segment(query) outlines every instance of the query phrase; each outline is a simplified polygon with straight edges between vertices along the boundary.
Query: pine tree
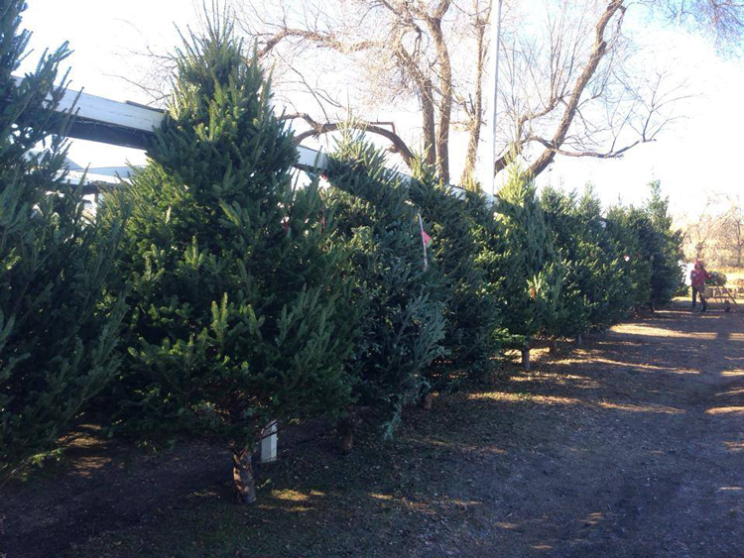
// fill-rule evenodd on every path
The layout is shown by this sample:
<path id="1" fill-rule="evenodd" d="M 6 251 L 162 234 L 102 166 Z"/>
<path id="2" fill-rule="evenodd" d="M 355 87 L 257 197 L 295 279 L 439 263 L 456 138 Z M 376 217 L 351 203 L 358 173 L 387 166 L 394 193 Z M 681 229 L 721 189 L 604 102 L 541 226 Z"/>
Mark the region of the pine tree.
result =
<path id="1" fill-rule="evenodd" d="M 324 414 L 332 418 L 343 412 L 351 397 L 343 367 L 352 347 L 354 324 L 344 323 L 346 314 L 340 311 L 348 282 L 342 278 L 344 252 L 334 243 L 333 218 L 323 203 L 316 180 L 304 188 L 293 183 L 293 166 L 297 156 L 290 130 L 272 111 L 270 83 L 265 80 L 255 54 L 251 57 L 234 36 L 232 26 L 217 18 L 203 37 L 190 36 L 176 56 L 175 90 L 164 122 L 149 152 L 149 166 L 134 177 L 129 191 L 132 214 L 126 228 L 125 249 L 118 268 L 131 294 L 132 311 L 127 320 L 130 346 L 125 372 L 115 394 L 124 412 L 118 417 L 125 429 L 143 436 L 173 434 L 209 440 L 227 447 L 232 451 L 235 483 L 240 502 L 251 503 L 256 497 L 251 458 L 269 420 L 289 421 Z M 114 214 L 122 210 L 116 200 L 109 200 L 105 211 Z"/>
<path id="2" fill-rule="evenodd" d="M 501 303 L 505 327 L 510 337 L 510 345 L 522 350 L 524 366 L 529 369 L 529 351 L 534 338 L 541 334 L 549 333 L 560 309 L 561 291 L 564 269 L 553 248 L 542 209 L 536 196 L 536 187 L 516 167 L 512 167 L 508 180 L 498 193 L 496 205 L 496 218 L 502 225 L 504 249 L 501 254 L 495 253 L 500 261 L 494 268 L 503 275 L 501 294 Z"/>
<path id="3" fill-rule="evenodd" d="M 555 325 L 555 331 L 558 336 L 579 336 L 592 329 L 601 329 L 614 324 L 628 311 L 623 292 L 629 287 L 623 276 L 622 258 L 611 241 L 602 215 L 600 203 L 589 186 L 581 198 L 549 188 L 543 189 L 541 201 L 553 242 L 565 263 L 566 271 L 558 321 Z"/>
<path id="4" fill-rule="evenodd" d="M 33 458 L 55 448 L 84 410 L 89 400 L 99 392 L 117 369 L 117 360 L 111 356 L 117 339 L 117 321 L 122 310 L 114 304 L 113 316 L 107 317 L 97 310 L 116 244 L 118 225 L 114 223 L 108 236 L 98 239 L 98 223 L 86 220 L 81 189 L 67 183 L 65 168 L 67 145 L 62 138 L 69 118 L 53 112 L 65 92 L 65 85 L 55 86 L 59 67 L 69 54 L 66 44 L 52 53 L 44 52 L 35 70 L 16 83 L 12 75 L 19 68 L 31 34 L 20 27 L 24 1 L 2 0 L 0 4 L 0 221 L 0 476 L 13 473 Z M 38 150 L 37 144 L 48 142 Z"/>
<path id="5" fill-rule="evenodd" d="M 652 228 L 655 234 L 653 240 L 649 242 L 648 248 L 652 264 L 651 287 L 651 300 L 654 305 L 661 305 L 669 303 L 683 284 L 683 272 L 679 262 L 683 260 L 681 231 L 673 231 L 672 218 L 669 214 L 669 199 L 661 196 L 661 183 L 657 180 L 649 183 L 650 197 L 645 208 L 650 220 Z"/>
<path id="6" fill-rule="evenodd" d="M 651 224 L 645 212 L 632 206 L 626 207 L 615 205 L 608 210 L 606 220 L 608 233 L 617 249 L 622 255 L 623 265 L 623 274 L 627 281 L 626 300 L 624 305 L 637 311 L 648 306 L 652 299 L 651 285 L 652 265 L 646 249 L 647 243 L 643 240 L 653 236 L 651 230 Z"/>
<path id="7" fill-rule="evenodd" d="M 584 223 L 583 237 L 588 244 L 588 249 L 583 259 L 584 277 L 581 282 L 591 304 L 588 321 L 593 329 L 603 330 L 618 323 L 627 316 L 631 306 L 628 302 L 628 293 L 630 289 L 630 282 L 624 271 L 625 267 L 624 254 L 614 241 L 610 233 L 607 220 L 603 215 L 601 204 L 593 188 L 588 185 L 583 196 L 579 199 L 575 214 L 580 223 Z"/>
<path id="8" fill-rule="evenodd" d="M 425 263 L 417 209 L 409 202 L 409 187 L 394 170 L 387 168 L 384 155 L 369 142 L 346 134 L 339 142 L 325 174 L 333 187 L 331 193 L 339 207 L 338 221 L 339 231 L 346 239 L 352 254 L 353 275 L 356 285 L 355 301 L 364 306 L 360 338 L 352 363 L 352 373 L 356 380 L 354 389 L 358 404 L 376 409 L 385 437 L 391 436 L 400 419 L 404 407 L 418 399 L 428 388 L 424 372 L 433 361 L 445 354 L 441 344 L 445 330 L 442 303 L 437 301 L 436 287 L 442 281 L 431 261 Z"/>
<path id="9" fill-rule="evenodd" d="M 499 324 L 498 306 L 487 286 L 485 270 L 477 263 L 480 250 L 475 231 L 475 225 L 468 207 L 471 202 L 472 195 L 460 196 L 451 186 L 443 184 L 437 179 L 432 169 L 419 162 L 414 166 L 410 192 L 410 198 L 430 225 L 429 233 L 433 240 L 431 247 L 432 261 L 441 277 L 441 282 L 436 291 L 439 300 L 444 303 L 446 324 L 445 337 L 442 343 L 448 354 L 426 370 L 432 388 L 440 390 L 459 383 L 462 378 L 481 379 L 493 368 L 493 358 L 499 351 L 498 337 L 494 334 Z"/>

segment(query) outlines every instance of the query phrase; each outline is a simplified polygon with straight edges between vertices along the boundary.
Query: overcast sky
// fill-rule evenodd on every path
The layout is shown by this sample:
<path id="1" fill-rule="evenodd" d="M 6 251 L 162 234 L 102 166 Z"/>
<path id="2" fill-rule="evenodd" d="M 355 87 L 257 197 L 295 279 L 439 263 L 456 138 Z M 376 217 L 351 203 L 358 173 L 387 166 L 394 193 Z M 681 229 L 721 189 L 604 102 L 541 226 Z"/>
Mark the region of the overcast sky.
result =
<path id="1" fill-rule="evenodd" d="M 744 183 L 737 165 L 743 157 L 740 137 L 744 128 L 744 104 L 740 102 L 744 89 L 744 63 L 720 59 L 710 44 L 703 39 L 667 29 L 650 29 L 644 36 L 644 44 L 653 56 L 668 55 L 678 74 L 690 80 L 690 91 L 700 94 L 683 108 L 687 116 L 661 135 L 657 143 L 637 147 L 620 160 L 602 161 L 582 159 L 560 159 L 540 177 L 540 182 L 581 189 L 585 183 L 592 182 L 606 203 L 622 198 L 627 203 L 641 203 L 646 194 L 646 184 L 653 179 L 661 180 L 663 191 L 670 196 L 674 213 L 694 215 L 704 205 L 706 191 L 744 194 Z M 196 13 L 193 0 L 41 0 L 33 0 L 24 16 L 24 26 L 33 31 L 32 45 L 38 53 L 46 47 L 55 47 L 67 39 L 75 52 L 71 58 L 73 89 L 85 88 L 86 92 L 118 100 L 148 101 L 143 94 L 117 77 L 123 75 L 137 76 L 142 60 L 134 54 L 149 45 L 158 50 L 168 49 L 179 42 L 175 26 L 195 25 Z M 72 149 L 72 159 L 82 165 L 101 166 L 122 165 L 127 159 L 136 164 L 143 161 L 142 153 L 79 141 Z M 34 65 L 38 56 L 33 55 L 26 61 L 26 69 Z"/>

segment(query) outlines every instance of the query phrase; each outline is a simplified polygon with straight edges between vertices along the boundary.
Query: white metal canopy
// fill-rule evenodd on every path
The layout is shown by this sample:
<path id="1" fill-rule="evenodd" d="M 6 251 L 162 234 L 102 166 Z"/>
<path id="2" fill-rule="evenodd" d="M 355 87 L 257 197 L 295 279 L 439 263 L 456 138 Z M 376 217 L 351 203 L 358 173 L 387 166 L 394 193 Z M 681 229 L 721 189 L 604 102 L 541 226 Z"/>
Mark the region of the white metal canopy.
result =
<path id="1" fill-rule="evenodd" d="M 146 149 L 148 141 L 156 129 L 160 127 L 164 117 L 164 111 L 130 102 L 120 102 L 78 91 L 67 89 L 56 110 L 68 113 L 72 110 L 76 116 L 67 135 L 71 138 L 80 139 L 124 147 L 139 149 Z M 324 153 L 302 146 L 298 146 L 298 159 L 295 165 L 299 170 L 321 172 L 327 165 L 327 157 Z M 105 167 L 105 171 L 100 173 L 94 172 L 99 169 L 90 169 L 90 174 L 101 174 L 125 178 L 129 176 L 130 171 L 129 167 Z M 458 196 L 464 196 L 464 190 L 458 187 L 454 187 Z M 489 201 L 494 200 L 490 194 L 485 193 Z M 20 83 L 22 78 L 15 76 L 16 83 Z M 401 173 L 402 177 L 410 179 L 408 175 Z"/>

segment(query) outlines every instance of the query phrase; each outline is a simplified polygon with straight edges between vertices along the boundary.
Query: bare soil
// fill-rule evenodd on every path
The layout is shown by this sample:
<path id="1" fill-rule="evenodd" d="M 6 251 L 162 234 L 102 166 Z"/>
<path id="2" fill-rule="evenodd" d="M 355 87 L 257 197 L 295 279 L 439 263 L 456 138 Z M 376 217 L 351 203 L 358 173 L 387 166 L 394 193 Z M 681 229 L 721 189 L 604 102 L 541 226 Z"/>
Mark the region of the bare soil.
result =
<path id="1" fill-rule="evenodd" d="M 742 558 L 744 548 L 744 315 L 717 310 L 695 315 L 681 305 L 586 339 L 582 347 L 561 346 L 559 355 L 538 354 L 532 373 L 518 373 L 501 386 L 437 397 L 431 411 L 412 410 L 394 442 L 382 444 L 373 432 L 362 433 L 353 453 L 344 456 L 333 450 L 333 436 L 317 426 L 281 439 L 280 463 L 263 468 L 258 505 L 245 509 L 233 504 L 230 493 L 230 462 L 225 452 L 209 447 L 181 447 L 165 455 L 144 457 L 131 450 L 92 438 L 70 455 L 65 468 L 8 488 L 0 501 L 0 517 L 5 514 L 0 550 L 7 558 L 242 557 L 483 557 Z"/>

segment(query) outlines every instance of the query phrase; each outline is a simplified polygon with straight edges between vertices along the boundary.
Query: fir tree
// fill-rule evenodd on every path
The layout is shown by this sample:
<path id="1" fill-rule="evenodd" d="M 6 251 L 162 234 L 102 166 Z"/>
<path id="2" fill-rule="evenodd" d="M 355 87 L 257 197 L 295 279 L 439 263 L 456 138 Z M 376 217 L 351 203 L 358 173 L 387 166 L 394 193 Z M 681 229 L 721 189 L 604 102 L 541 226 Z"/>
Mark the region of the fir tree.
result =
<path id="1" fill-rule="evenodd" d="M 502 224 L 504 249 L 498 257 L 500 261 L 495 267 L 503 276 L 501 301 L 504 325 L 511 339 L 511 345 L 522 350 L 524 367 L 529 367 L 529 350 L 535 337 L 550 331 L 560 309 L 561 289 L 564 269 L 553 248 L 542 209 L 536 196 L 536 187 L 514 166 L 510 171 L 509 179 L 499 192 L 496 204 L 496 218 Z"/>
<path id="2" fill-rule="evenodd" d="M 445 305 L 446 330 L 443 345 L 448 355 L 440 359 L 437 365 L 428 368 L 429 383 L 436 389 L 442 389 L 463 378 L 482 379 L 492 368 L 492 358 L 498 353 L 499 345 L 495 332 L 499 324 L 498 308 L 492 294 L 487 287 L 485 270 L 477 262 L 480 250 L 476 235 L 475 226 L 468 205 L 472 203 L 472 194 L 461 195 L 437 179 L 432 169 L 418 162 L 414 168 L 413 178 L 410 189 L 410 198 L 430 225 L 429 233 L 433 240 L 431 247 L 432 260 L 441 278 L 436 294 Z"/>
<path id="3" fill-rule="evenodd" d="M 626 317 L 630 308 L 628 301 L 628 293 L 630 289 L 630 283 L 624 271 L 624 253 L 613 240 L 599 200 L 593 188 L 588 185 L 583 196 L 579 200 L 574 214 L 583 225 L 583 235 L 588 249 L 583 259 L 584 274 L 582 279 L 583 289 L 587 294 L 590 304 L 589 323 L 592 329 L 602 330 L 616 324 Z"/>
<path id="4" fill-rule="evenodd" d="M 428 388 L 424 372 L 431 362 L 445 354 L 441 345 L 445 330 L 442 303 L 437 301 L 436 287 L 441 279 L 431 261 L 425 264 L 417 210 L 410 202 L 408 186 L 395 170 L 386 168 L 385 156 L 370 143 L 347 134 L 341 140 L 326 172 L 333 189 L 331 193 L 340 207 L 338 218 L 339 230 L 346 239 L 352 254 L 353 275 L 356 285 L 356 299 L 364 308 L 360 338 L 352 363 L 352 373 L 355 378 L 355 392 L 359 405 L 375 407 L 385 435 L 389 437 L 400 420 L 403 408 L 420 397 Z"/>
<path id="5" fill-rule="evenodd" d="M 334 244 L 333 217 L 324 206 L 316 180 L 304 188 L 295 185 L 292 173 L 297 154 L 290 131 L 272 111 L 270 86 L 257 62 L 234 36 L 232 27 L 219 19 L 209 24 L 206 37 L 190 37 L 176 56 L 175 90 L 164 122 L 148 152 L 150 161 L 146 169 L 134 177 L 130 192 L 133 214 L 126 227 L 125 250 L 119 266 L 134 307 L 128 318 L 130 346 L 125 373 L 115 395 L 125 400 L 120 418 L 125 427 L 147 437 L 163 432 L 210 440 L 228 447 L 233 454 L 234 478 L 239 501 L 250 504 L 256 497 L 251 458 L 269 420 L 287 421 L 323 414 L 333 417 L 343 412 L 351 397 L 343 368 L 352 347 L 354 327 L 338 309 L 348 285 L 341 277 L 344 252 Z M 106 211 L 115 214 L 122 209 L 111 199 Z"/>
<path id="6" fill-rule="evenodd" d="M 660 183 L 657 179 L 649 184 L 650 196 L 645 208 L 650 220 L 654 233 L 653 241 L 649 241 L 647 249 L 652 263 L 651 288 L 651 300 L 654 305 L 661 305 L 669 303 L 683 284 L 683 273 L 680 263 L 684 258 L 681 247 L 682 243 L 681 232 L 673 230 L 672 218 L 669 214 L 669 199 L 662 196 Z"/>
<path id="7" fill-rule="evenodd" d="M 617 251 L 607 232 L 600 204 L 590 187 L 579 200 L 575 194 L 566 194 L 547 187 L 542 193 L 541 201 L 554 244 L 565 263 L 566 271 L 558 321 L 555 325 L 555 335 L 564 337 L 580 335 L 594 328 L 600 329 L 614 324 L 628 310 L 621 292 L 628 287 L 623 278 L 621 255 Z"/>
<path id="8" fill-rule="evenodd" d="M 612 241 L 622 255 L 623 265 L 623 274 L 627 281 L 626 298 L 625 306 L 637 311 L 651 303 L 651 288 L 652 263 L 646 250 L 647 244 L 645 240 L 653 236 L 649 219 L 644 211 L 634 207 L 624 207 L 616 205 L 607 210 L 607 229 Z"/>
<path id="9" fill-rule="evenodd" d="M 117 360 L 111 356 L 117 339 L 117 320 L 122 310 L 114 305 L 114 315 L 108 318 L 96 310 L 116 245 L 118 224 L 112 227 L 111 234 L 94 245 L 99 230 L 96 222 L 86 220 L 81 188 L 68 184 L 65 171 L 67 143 L 62 139 L 69 117 L 53 112 L 65 92 L 65 85 L 55 86 L 60 65 L 70 53 L 66 46 L 43 54 L 35 70 L 16 83 L 12 75 L 19 67 L 31 34 L 20 29 L 24 1 L 2 0 L 0 4 L 0 224 L 0 475 L 8 475 L 39 454 L 54 449 L 86 408 L 87 402 L 101 390 L 117 368 Z"/>

